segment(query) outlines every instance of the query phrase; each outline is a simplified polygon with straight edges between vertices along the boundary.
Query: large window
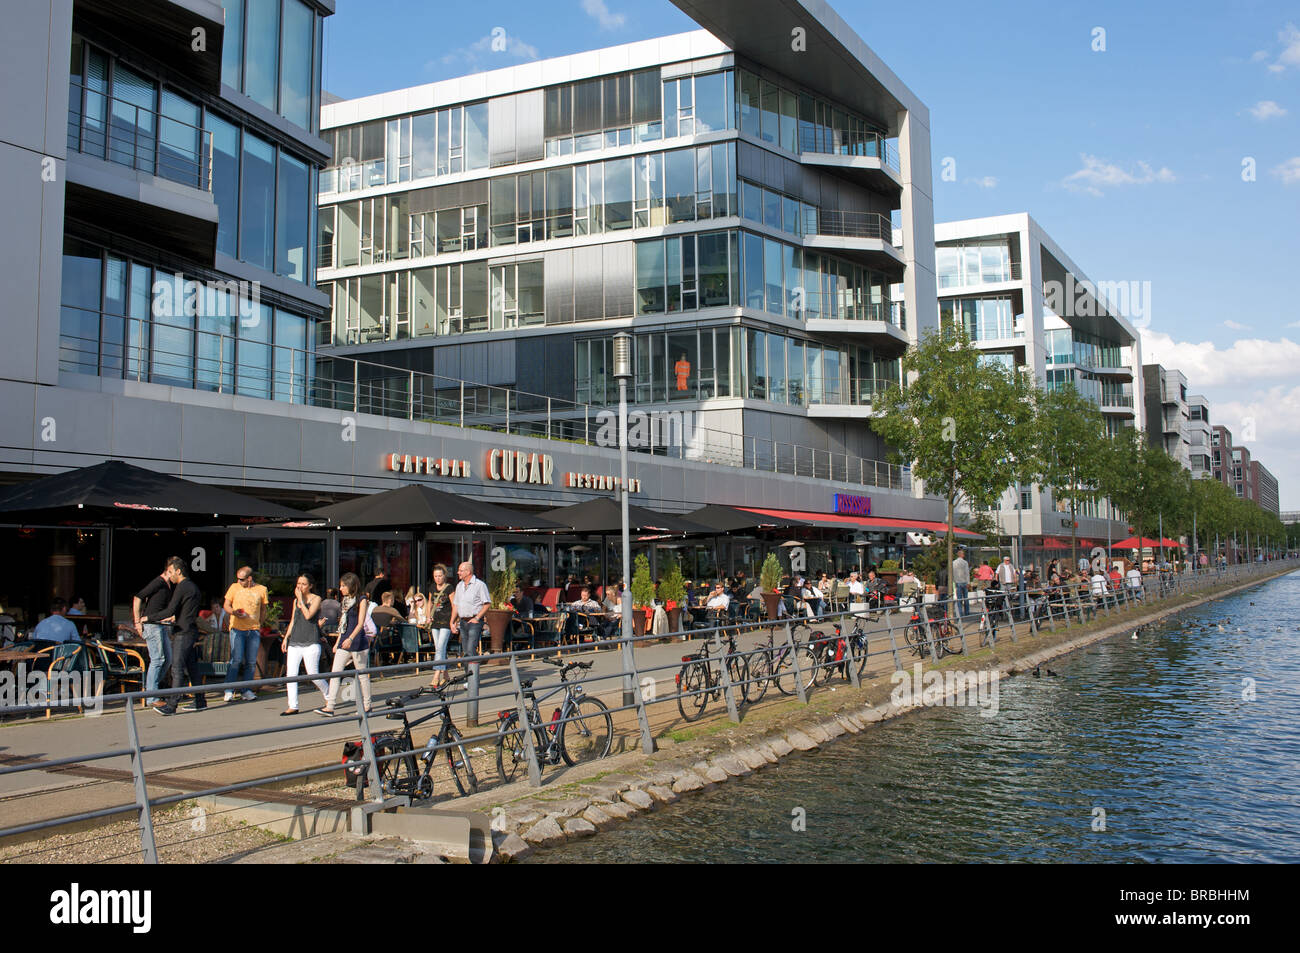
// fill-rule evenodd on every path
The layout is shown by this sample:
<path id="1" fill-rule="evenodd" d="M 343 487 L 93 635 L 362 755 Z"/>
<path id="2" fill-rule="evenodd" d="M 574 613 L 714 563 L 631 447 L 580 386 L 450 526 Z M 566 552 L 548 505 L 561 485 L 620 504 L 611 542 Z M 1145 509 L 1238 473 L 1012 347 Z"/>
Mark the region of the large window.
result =
<path id="1" fill-rule="evenodd" d="M 305 282 L 308 274 L 308 247 L 312 196 L 309 187 L 308 169 L 306 164 L 281 152 L 279 158 L 276 206 L 276 273 Z"/>
<path id="2" fill-rule="evenodd" d="M 245 132 L 243 136 L 243 180 L 241 193 L 240 232 L 240 259 L 269 270 L 273 268 L 275 191 L 275 149 L 272 145 Z"/>
<path id="3" fill-rule="evenodd" d="M 940 289 L 1009 281 L 1019 278 L 1018 264 L 1011 262 L 1009 246 L 1006 241 L 936 247 L 936 273 Z"/>
<path id="4" fill-rule="evenodd" d="M 223 36 L 222 83 L 244 93 L 263 106 L 276 112 L 296 125 L 314 131 L 318 126 L 317 109 L 319 83 L 320 41 L 319 21 L 314 12 L 303 0 L 221 0 L 225 13 L 226 28 Z"/>
<path id="5" fill-rule="evenodd" d="M 637 314 L 647 314 L 695 310 L 701 307 L 724 306 L 730 303 L 729 281 L 732 271 L 728 258 L 730 246 L 727 232 L 692 234 L 638 242 L 636 255 L 637 271 Z"/>
<path id="6" fill-rule="evenodd" d="M 762 79 L 744 69 L 736 72 L 734 87 L 739 115 L 739 127 L 742 132 L 793 153 L 809 152 L 878 157 L 897 169 L 897 154 L 892 142 L 886 140 L 884 130 L 862 118 L 808 94 L 803 94 Z"/>

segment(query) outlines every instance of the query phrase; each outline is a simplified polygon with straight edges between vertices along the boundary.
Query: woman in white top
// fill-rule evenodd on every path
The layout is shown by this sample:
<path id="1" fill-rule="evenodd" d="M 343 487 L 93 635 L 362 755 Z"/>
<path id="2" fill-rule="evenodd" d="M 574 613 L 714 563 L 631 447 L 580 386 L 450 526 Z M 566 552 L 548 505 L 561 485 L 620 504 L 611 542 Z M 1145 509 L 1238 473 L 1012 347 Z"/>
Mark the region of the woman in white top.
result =
<path id="1" fill-rule="evenodd" d="M 861 617 L 865 618 L 868 607 L 866 600 L 865 585 L 861 580 L 860 575 L 856 570 L 849 574 L 849 591 L 850 611 Z"/>

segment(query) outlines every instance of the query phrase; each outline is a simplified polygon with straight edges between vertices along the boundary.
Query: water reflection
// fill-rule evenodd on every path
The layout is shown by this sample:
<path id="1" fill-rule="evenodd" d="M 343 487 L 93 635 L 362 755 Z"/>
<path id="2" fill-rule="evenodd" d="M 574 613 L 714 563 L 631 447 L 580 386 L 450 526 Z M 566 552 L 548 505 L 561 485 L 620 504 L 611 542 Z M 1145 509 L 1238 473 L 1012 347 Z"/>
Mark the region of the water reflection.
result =
<path id="1" fill-rule="evenodd" d="M 1059 677 L 1018 676 L 1002 683 L 998 716 L 981 718 L 977 708 L 925 710 L 707 792 L 603 834 L 537 855 L 538 861 L 874 861 L 1297 862 L 1300 857 L 1300 585 L 1299 572 L 1175 617 L 1130 637 L 1117 637 L 1051 663 Z M 796 807 L 806 811 L 806 832 L 791 829 Z"/>

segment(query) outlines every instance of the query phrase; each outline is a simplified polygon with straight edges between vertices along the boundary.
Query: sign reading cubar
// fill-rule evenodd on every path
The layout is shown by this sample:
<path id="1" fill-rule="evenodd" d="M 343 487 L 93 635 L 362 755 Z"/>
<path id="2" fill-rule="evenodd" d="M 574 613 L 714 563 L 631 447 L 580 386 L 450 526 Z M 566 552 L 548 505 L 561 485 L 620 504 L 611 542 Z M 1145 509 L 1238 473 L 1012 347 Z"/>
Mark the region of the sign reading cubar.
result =
<path id="1" fill-rule="evenodd" d="M 833 501 L 833 512 L 837 514 L 860 516 L 871 516 L 870 497 L 842 494 L 834 494 Z"/>

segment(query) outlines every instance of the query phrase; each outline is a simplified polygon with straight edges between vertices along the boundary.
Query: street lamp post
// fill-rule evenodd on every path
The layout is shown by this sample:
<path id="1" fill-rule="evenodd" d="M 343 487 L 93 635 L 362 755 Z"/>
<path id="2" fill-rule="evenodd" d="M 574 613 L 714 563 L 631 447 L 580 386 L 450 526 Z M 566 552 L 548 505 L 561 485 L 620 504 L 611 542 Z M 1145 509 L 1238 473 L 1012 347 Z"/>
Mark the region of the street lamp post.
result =
<path id="1" fill-rule="evenodd" d="M 613 372 L 619 387 L 619 426 L 621 529 L 623 580 L 624 587 L 620 602 L 622 613 L 621 627 L 625 656 L 631 652 L 631 639 L 633 634 L 632 605 L 630 586 L 631 575 L 628 482 L 628 426 L 627 393 L 628 382 L 632 376 L 632 336 L 626 332 L 620 332 L 613 337 Z M 623 706 L 635 705 L 633 678 L 630 666 L 625 665 L 623 684 Z"/>

